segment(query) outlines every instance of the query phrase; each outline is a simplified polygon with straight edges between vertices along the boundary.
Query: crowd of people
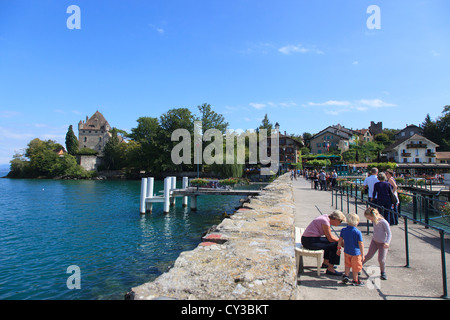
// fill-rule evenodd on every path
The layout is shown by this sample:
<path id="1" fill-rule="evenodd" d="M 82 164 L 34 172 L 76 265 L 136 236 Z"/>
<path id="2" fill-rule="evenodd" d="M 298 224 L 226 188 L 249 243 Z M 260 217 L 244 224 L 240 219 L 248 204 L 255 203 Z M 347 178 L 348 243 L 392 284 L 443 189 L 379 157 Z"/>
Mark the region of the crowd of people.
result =
<path id="1" fill-rule="evenodd" d="M 368 196 L 369 203 L 377 207 L 380 212 L 390 225 L 398 225 L 398 206 L 399 200 L 397 191 L 398 187 L 395 180 L 393 170 L 387 170 L 379 173 L 377 168 L 372 168 L 367 176 L 364 180 L 363 184 L 365 188 L 365 192 Z M 336 186 L 338 176 L 335 170 L 329 171 L 312 169 L 314 170 L 304 170 L 300 173 L 304 174 L 305 179 L 311 181 L 311 189 L 323 191 L 331 190 L 332 188 Z M 300 172 L 299 170 L 291 170 L 291 179 L 296 179 Z"/>
<path id="2" fill-rule="evenodd" d="M 330 190 L 336 185 L 337 180 L 338 176 L 335 170 L 330 171 L 329 173 L 322 169 L 320 170 L 305 170 L 304 173 L 305 179 L 311 181 L 311 188 L 313 189 L 325 191 Z"/>

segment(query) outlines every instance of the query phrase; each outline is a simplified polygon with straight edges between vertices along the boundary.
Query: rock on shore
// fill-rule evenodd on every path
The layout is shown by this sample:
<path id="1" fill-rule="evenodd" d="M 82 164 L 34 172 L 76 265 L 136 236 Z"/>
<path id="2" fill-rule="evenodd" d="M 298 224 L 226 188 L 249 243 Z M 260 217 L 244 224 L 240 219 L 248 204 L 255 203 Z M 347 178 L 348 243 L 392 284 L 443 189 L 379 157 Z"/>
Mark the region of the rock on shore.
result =
<path id="1" fill-rule="evenodd" d="M 171 269 L 153 281 L 134 288 L 127 294 L 126 298 L 138 300 L 168 299 L 193 300 L 211 300 L 228 299 L 247 300 L 251 299 L 268 300 L 285 300 L 296 299 L 296 287 L 297 279 L 295 269 L 294 236 L 293 230 L 295 210 L 292 185 L 289 174 L 285 174 L 266 187 L 260 195 L 253 198 L 229 218 L 223 220 L 212 233 L 206 235 L 198 247 L 191 251 L 182 252 Z"/>

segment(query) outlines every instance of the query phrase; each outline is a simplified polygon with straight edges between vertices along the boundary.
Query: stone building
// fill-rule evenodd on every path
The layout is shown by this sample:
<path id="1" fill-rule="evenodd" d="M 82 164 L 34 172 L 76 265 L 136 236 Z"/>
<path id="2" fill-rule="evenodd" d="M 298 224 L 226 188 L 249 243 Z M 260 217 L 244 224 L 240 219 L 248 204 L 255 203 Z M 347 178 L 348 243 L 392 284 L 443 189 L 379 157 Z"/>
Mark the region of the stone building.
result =
<path id="1" fill-rule="evenodd" d="M 341 150 L 341 153 L 347 151 L 352 144 L 356 144 L 358 140 L 359 133 L 353 130 L 346 128 L 339 124 L 337 125 L 329 126 L 323 130 L 313 136 L 310 141 L 311 153 L 316 154 L 322 154 L 337 150 Z"/>
<path id="2" fill-rule="evenodd" d="M 374 136 L 383 132 L 383 129 L 382 122 L 378 122 L 376 123 L 372 121 L 371 120 L 371 124 L 369 128 L 369 129 L 372 135 Z"/>
<path id="3" fill-rule="evenodd" d="M 102 114 L 97 110 L 89 119 L 86 115 L 86 121 L 80 121 L 78 125 L 79 137 L 78 136 L 79 145 L 79 149 L 88 148 L 96 151 L 101 155 L 105 145 L 111 137 L 110 130 L 111 128 L 108 122 Z"/>

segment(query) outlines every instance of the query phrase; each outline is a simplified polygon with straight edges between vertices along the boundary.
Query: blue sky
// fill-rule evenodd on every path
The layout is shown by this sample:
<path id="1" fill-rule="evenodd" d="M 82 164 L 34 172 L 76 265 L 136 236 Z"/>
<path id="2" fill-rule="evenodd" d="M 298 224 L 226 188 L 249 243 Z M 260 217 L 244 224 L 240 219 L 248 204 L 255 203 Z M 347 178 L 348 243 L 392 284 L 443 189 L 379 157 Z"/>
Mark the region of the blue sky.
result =
<path id="1" fill-rule="evenodd" d="M 341 0 L 232 0 L 228 1 L 204 0 L 177 1 L 97 0 L 0 0 L 0 164 L 6 163 L 33 138 L 52 139 L 62 144 L 69 125 L 76 127 L 79 121 L 99 110 L 113 126 L 128 131 L 137 125 L 136 120 L 142 116 L 158 117 L 171 108 L 187 107 L 196 113 L 198 104 L 210 103 L 215 111 L 223 114 L 232 129 L 252 129 L 257 127 L 266 113 L 272 123 L 279 122 L 282 131 L 295 134 L 316 133 L 327 126 L 339 123 L 353 129 L 367 128 L 371 121 L 383 121 L 383 128 L 402 128 L 409 124 L 420 125 L 428 112 L 433 119 L 440 115 L 444 106 L 450 104 L 450 2 L 446 0 L 413 1 Z M 71 14 L 65 11 L 71 5 L 77 5 L 81 11 L 81 29 L 68 29 L 66 23 Z M 371 5 L 377 5 L 381 11 L 381 29 L 369 30 L 366 23 L 371 15 L 366 10 Z"/>

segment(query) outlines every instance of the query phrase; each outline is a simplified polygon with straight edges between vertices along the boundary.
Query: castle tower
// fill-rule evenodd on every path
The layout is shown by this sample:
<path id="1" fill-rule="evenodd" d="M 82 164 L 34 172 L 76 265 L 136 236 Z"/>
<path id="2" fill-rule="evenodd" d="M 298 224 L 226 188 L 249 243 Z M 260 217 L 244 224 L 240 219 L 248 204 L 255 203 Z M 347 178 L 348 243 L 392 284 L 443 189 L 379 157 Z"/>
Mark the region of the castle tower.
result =
<path id="1" fill-rule="evenodd" d="M 96 151 L 101 155 L 105 145 L 111 136 L 109 132 L 111 128 L 109 124 L 106 120 L 104 116 L 97 110 L 90 118 L 86 117 L 86 121 L 80 121 L 78 124 L 78 128 L 79 134 L 78 138 L 79 144 L 79 149 L 86 148 L 92 149 Z"/>

